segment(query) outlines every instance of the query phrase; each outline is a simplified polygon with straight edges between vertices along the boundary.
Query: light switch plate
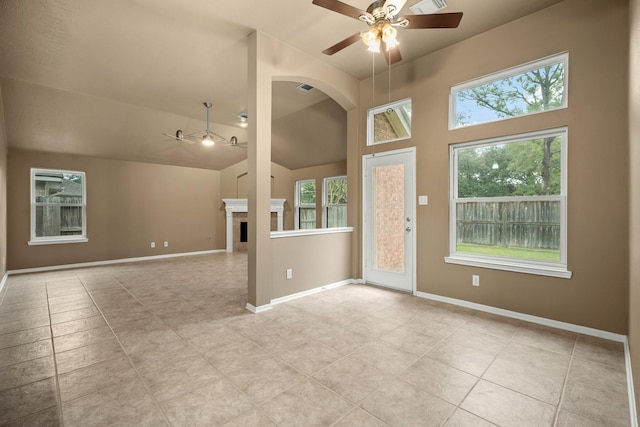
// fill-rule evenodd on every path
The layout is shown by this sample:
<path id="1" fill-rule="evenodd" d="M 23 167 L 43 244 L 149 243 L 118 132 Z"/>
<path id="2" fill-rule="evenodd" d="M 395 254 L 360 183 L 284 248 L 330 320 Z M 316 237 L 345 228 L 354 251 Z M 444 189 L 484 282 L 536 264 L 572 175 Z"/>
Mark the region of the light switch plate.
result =
<path id="1" fill-rule="evenodd" d="M 426 195 L 420 195 L 418 201 L 419 205 L 428 205 L 428 196 Z"/>

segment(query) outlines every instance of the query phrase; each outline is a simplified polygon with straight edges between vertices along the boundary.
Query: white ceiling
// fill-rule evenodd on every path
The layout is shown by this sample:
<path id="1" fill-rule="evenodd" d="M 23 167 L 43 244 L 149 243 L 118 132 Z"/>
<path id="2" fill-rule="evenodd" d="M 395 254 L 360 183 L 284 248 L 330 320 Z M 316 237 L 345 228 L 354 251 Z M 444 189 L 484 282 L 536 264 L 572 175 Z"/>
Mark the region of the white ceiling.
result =
<path id="1" fill-rule="evenodd" d="M 102 156 L 112 158 L 216 169 L 220 169 L 243 159 L 247 152 L 238 148 L 215 146 L 210 154 L 203 154 L 204 147 L 165 140 L 161 134 L 181 129 L 188 133 L 206 129 L 204 101 L 212 102 L 213 130 L 228 138 L 233 134 L 246 141 L 246 132 L 238 126 L 238 113 L 245 111 L 247 104 L 247 36 L 256 29 L 284 42 L 361 80 L 371 75 L 371 59 L 361 44 L 357 43 L 332 56 L 323 55 L 321 51 L 363 28 L 363 23 L 314 5 L 307 0 L 3 0 L 0 4 L 0 74 L 8 140 L 11 147 Z M 460 28 L 439 30 L 402 30 L 399 36 L 404 61 L 411 60 L 556 3 L 561 0 L 447 0 L 449 6 L 444 12 L 464 12 Z M 273 140 L 274 160 L 290 168 L 308 166 L 346 157 L 344 140 L 318 151 L 317 145 L 326 144 L 327 136 L 312 131 L 306 136 L 298 129 L 290 135 L 281 129 Z M 287 84 L 274 84 L 273 120 L 286 129 L 287 117 L 300 121 L 300 110 L 328 110 L 341 108 L 316 90 L 306 94 Z M 363 9 L 368 7 L 370 0 L 347 0 L 348 4 Z M 411 14 L 408 7 L 416 2 L 409 0 L 400 14 Z M 319 156 L 309 156 L 309 148 L 315 148 Z M 334 131 L 341 131 L 343 124 L 338 122 Z M 323 157 L 332 150 L 340 152 Z"/>

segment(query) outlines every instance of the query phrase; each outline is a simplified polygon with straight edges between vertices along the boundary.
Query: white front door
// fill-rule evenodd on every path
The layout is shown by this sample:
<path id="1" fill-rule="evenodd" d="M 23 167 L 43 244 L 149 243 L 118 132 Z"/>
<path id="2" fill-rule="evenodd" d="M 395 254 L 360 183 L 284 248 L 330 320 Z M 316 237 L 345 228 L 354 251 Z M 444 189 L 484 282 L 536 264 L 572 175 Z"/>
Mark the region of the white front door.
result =
<path id="1" fill-rule="evenodd" d="M 415 269 L 414 265 L 415 249 L 415 147 L 363 156 L 363 211 L 364 231 L 363 236 L 364 278 L 366 282 L 404 291 L 415 293 Z"/>

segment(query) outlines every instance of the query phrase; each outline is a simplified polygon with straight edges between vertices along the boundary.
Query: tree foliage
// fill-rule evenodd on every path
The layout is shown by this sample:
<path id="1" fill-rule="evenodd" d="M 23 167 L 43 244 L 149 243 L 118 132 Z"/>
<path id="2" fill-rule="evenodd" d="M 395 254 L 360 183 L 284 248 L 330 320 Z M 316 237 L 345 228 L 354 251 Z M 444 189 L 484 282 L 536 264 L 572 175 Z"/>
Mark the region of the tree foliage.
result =
<path id="1" fill-rule="evenodd" d="M 557 154 L 560 149 L 560 138 L 554 137 L 502 144 L 485 147 L 475 147 L 458 150 L 458 198 L 485 197 L 529 196 L 555 194 L 560 194 L 560 159 L 557 155 L 552 157 L 549 169 L 550 176 L 545 180 L 542 175 L 542 160 L 547 138 L 552 140 L 549 150 Z"/>
<path id="2" fill-rule="evenodd" d="M 462 150 L 459 162 L 459 195 L 468 194 L 464 197 L 476 197 L 506 195 L 541 195 L 558 194 L 560 164 L 558 155 L 560 148 L 556 136 L 542 139 L 486 148 L 480 151 L 474 150 Z M 491 111 L 501 118 L 512 117 L 557 108 L 563 104 L 564 90 L 564 64 L 560 62 L 511 77 L 467 89 L 457 94 L 459 99 L 474 102 L 477 108 Z M 473 114 L 458 111 L 456 119 L 460 125 L 468 124 Z M 487 162 L 491 162 L 488 170 L 479 166 Z M 485 189 L 478 188 L 479 184 L 487 185 Z M 495 163 L 499 168 L 492 168 Z"/>

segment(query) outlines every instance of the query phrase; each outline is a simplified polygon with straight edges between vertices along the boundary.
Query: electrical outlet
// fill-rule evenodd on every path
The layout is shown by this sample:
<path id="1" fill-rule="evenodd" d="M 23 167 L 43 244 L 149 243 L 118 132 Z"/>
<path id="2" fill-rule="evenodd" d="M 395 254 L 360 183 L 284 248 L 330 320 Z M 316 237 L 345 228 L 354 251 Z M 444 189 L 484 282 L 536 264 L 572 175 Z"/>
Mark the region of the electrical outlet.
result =
<path id="1" fill-rule="evenodd" d="M 292 279 L 293 273 L 292 269 L 290 268 L 286 270 L 286 279 Z"/>
<path id="2" fill-rule="evenodd" d="M 472 285 L 475 286 L 480 286 L 480 282 L 479 275 L 472 275 Z"/>
<path id="3" fill-rule="evenodd" d="M 156 246 L 155 242 L 151 242 L 150 245 L 151 248 L 155 248 Z"/>
<path id="4" fill-rule="evenodd" d="M 164 247 L 168 247 L 169 245 L 168 241 L 164 241 Z"/>

